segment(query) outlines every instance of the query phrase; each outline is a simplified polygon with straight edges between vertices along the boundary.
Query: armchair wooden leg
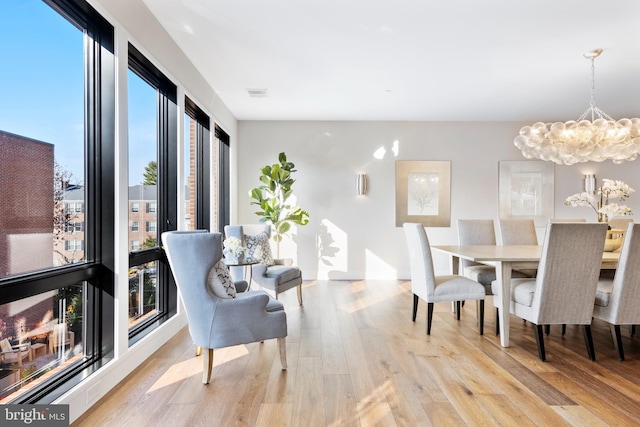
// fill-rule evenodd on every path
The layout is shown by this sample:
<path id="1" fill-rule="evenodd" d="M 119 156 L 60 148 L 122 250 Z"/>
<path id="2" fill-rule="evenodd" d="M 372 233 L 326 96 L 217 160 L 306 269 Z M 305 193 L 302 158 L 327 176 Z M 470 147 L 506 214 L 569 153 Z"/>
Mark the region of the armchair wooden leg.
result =
<path id="1" fill-rule="evenodd" d="M 282 367 L 282 371 L 286 371 L 287 369 L 286 354 L 286 337 L 281 337 L 283 338 L 277 338 L 278 348 L 280 356 L 280 359 Z"/>
<path id="2" fill-rule="evenodd" d="M 200 346 L 196 346 L 195 351 L 195 355 L 196 357 L 200 356 L 202 352 L 202 348 Z"/>
<path id="3" fill-rule="evenodd" d="M 418 305 L 418 301 L 419 297 L 417 295 L 413 294 L 413 302 L 412 321 L 415 322 L 416 320 L 417 311 Z"/>
<path id="4" fill-rule="evenodd" d="M 621 336 L 621 330 L 619 325 L 610 325 L 614 346 L 618 354 L 618 360 L 623 362 L 624 358 L 624 354 Z"/>
<path id="5" fill-rule="evenodd" d="M 302 292 L 302 284 L 301 284 L 297 286 L 297 294 L 300 307 L 301 306 L 303 305 Z"/>
<path id="6" fill-rule="evenodd" d="M 539 354 L 539 358 L 544 362 L 546 360 L 545 347 L 544 349 L 543 326 L 541 325 L 535 325 L 535 333 L 537 346 Z"/>
<path id="7" fill-rule="evenodd" d="M 209 384 L 211 376 L 214 356 L 214 349 L 205 349 L 203 357 L 203 384 Z"/>
<path id="8" fill-rule="evenodd" d="M 591 330 L 591 326 L 589 325 L 583 325 L 583 329 L 585 342 L 586 345 L 589 358 L 592 361 L 596 361 L 594 347 Z"/>
<path id="9" fill-rule="evenodd" d="M 479 300 L 479 334 L 483 336 L 484 328 L 484 305 L 485 301 L 483 300 Z"/>
<path id="10" fill-rule="evenodd" d="M 431 326 L 432 322 L 433 313 L 434 303 L 426 303 L 428 304 L 427 313 L 427 335 L 430 335 Z"/>

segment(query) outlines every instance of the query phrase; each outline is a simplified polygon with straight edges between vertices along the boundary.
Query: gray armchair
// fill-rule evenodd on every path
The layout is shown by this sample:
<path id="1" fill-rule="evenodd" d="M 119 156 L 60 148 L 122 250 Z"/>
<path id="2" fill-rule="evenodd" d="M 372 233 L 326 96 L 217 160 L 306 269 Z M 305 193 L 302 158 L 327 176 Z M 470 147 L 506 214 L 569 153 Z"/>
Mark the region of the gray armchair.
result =
<path id="1" fill-rule="evenodd" d="M 211 376 L 214 349 L 277 338 L 282 368 L 286 370 L 286 349 L 287 321 L 283 305 L 262 291 L 250 291 L 238 293 L 235 298 L 219 298 L 208 288 L 207 279 L 212 268 L 222 257 L 222 233 L 209 233 L 204 230 L 195 231 L 173 231 L 163 233 L 161 237 L 174 278 L 183 301 L 188 321 L 190 334 L 196 346 L 205 350 L 203 360 L 203 383 L 208 384 Z"/>
<path id="2" fill-rule="evenodd" d="M 292 264 L 292 259 L 273 259 L 273 265 L 268 265 L 264 263 L 257 264 L 252 266 L 252 280 L 262 287 L 274 291 L 277 300 L 279 294 L 295 287 L 297 288 L 298 300 L 299 304 L 303 305 L 302 296 L 302 275 L 300 269 Z M 252 224 L 248 225 L 229 225 L 225 226 L 225 237 L 236 237 L 242 241 L 244 245 L 247 245 L 247 236 L 256 237 L 262 233 L 266 233 L 267 245 L 271 230 L 271 226 L 263 224 Z M 266 258 L 271 258 L 269 253 Z"/>

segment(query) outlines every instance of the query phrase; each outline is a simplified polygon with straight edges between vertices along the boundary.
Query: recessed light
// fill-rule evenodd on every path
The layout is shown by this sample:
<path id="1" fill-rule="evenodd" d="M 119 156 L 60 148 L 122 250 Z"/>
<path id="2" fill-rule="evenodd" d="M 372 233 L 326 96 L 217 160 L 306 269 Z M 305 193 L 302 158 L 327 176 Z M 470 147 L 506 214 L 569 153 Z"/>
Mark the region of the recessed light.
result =
<path id="1" fill-rule="evenodd" d="M 267 97 L 267 89 L 246 89 L 250 97 L 258 98 L 262 98 Z"/>

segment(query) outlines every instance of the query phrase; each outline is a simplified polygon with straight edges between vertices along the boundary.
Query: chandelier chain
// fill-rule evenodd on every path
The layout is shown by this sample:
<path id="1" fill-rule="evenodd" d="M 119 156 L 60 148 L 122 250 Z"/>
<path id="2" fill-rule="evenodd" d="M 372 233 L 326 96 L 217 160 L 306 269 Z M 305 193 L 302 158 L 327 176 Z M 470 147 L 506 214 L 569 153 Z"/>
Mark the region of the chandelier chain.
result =
<path id="1" fill-rule="evenodd" d="M 596 106 L 595 101 L 595 57 L 591 57 L 591 98 L 590 102 L 591 112 L 591 120 L 594 121 L 595 119 Z"/>

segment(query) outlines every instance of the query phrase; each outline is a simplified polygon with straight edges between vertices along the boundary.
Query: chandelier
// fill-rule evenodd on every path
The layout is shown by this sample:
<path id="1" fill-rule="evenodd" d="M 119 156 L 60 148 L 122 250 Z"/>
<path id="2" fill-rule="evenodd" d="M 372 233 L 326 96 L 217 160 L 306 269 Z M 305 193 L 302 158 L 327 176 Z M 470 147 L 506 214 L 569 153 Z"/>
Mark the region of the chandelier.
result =
<path id="1" fill-rule="evenodd" d="M 595 105 L 595 72 L 594 61 L 602 52 L 601 48 L 584 54 L 585 58 L 591 59 L 591 72 L 592 82 L 590 107 L 575 121 L 548 123 L 538 122 L 530 126 L 526 126 L 521 129 L 518 136 L 514 140 L 514 144 L 521 150 L 524 157 L 528 159 L 535 158 L 560 164 L 570 165 L 581 162 L 593 161 L 598 162 L 610 159 L 616 164 L 635 160 L 640 152 L 640 118 L 614 120 Z"/>

